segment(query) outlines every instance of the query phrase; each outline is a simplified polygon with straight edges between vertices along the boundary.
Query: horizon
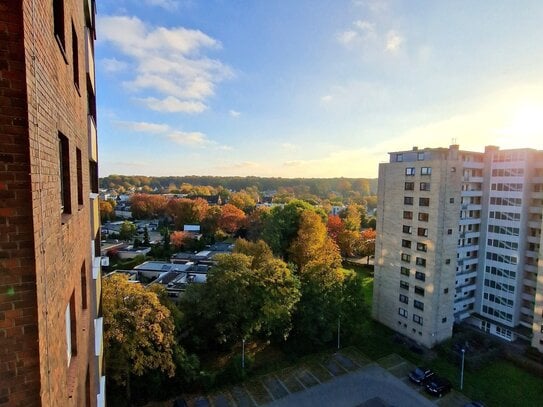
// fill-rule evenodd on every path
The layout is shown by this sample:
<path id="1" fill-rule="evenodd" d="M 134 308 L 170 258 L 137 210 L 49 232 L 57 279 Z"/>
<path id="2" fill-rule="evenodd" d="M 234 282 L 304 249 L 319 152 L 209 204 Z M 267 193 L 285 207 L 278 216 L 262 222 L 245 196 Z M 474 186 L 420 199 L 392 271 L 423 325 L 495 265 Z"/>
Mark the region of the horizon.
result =
<path id="1" fill-rule="evenodd" d="M 147 176 L 247 176 L 297 178 L 377 178 L 378 162 L 386 162 L 389 151 L 409 150 L 413 145 L 433 148 L 450 146 L 453 139 L 464 150 L 483 151 L 485 145 L 498 145 L 502 148 L 543 148 L 543 43 L 535 39 L 543 38 L 543 3 L 533 0 L 520 7 L 510 2 L 493 2 L 491 6 L 466 1 L 451 3 L 421 2 L 417 8 L 405 1 L 384 0 L 300 1 L 289 5 L 270 3 L 235 5 L 221 1 L 124 0 L 100 2 L 97 19 L 96 64 L 101 174 L 143 174 Z"/>

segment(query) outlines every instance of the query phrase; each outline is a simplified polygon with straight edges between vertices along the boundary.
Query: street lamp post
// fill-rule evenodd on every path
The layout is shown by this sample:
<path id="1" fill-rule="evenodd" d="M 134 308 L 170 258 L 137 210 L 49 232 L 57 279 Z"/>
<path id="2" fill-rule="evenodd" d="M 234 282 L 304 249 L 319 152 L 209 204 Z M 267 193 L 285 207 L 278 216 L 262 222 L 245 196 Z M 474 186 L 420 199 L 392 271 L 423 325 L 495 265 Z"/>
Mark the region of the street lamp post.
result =
<path id="1" fill-rule="evenodd" d="M 245 344 L 245 339 L 242 339 L 242 360 L 241 362 L 242 366 L 242 370 L 244 370 L 245 366 L 245 356 L 244 352 Z"/>
<path id="2" fill-rule="evenodd" d="M 463 390 L 464 372 L 464 364 L 465 354 L 465 350 L 463 347 L 461 350 L 462 354 L 461 371 L 460 386 L 460 390 Z"/>
<path id="3" fill-rule="evenodd" d="M 338 320 L 337 333 L 337 348 L 339 351 L 340 347 L 340 316 L 338 316 Z"/>

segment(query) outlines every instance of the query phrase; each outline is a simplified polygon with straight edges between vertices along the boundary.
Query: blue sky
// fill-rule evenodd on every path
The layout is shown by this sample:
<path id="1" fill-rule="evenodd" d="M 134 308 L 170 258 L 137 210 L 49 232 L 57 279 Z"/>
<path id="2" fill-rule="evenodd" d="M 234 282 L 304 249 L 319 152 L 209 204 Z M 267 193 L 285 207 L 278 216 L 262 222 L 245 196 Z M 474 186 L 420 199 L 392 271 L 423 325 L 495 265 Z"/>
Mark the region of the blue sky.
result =
<path id="1" fill-rule="evenodd" d="M 178 0 L 104 0 L 98 2 L 96 65 L 101 176 L 112 174 L 169 175 L 246 175 L 296 177 L 376 177 L 378 163 L 387 159 L 387 152 L 418 147 L 446 147 L 455 139 L 462 149 L 482 150 L 487 144 L 543 149 L 543 2 L 538 0 L 518 2 L 495 0 L 468 1 L 320 0 Z"/>

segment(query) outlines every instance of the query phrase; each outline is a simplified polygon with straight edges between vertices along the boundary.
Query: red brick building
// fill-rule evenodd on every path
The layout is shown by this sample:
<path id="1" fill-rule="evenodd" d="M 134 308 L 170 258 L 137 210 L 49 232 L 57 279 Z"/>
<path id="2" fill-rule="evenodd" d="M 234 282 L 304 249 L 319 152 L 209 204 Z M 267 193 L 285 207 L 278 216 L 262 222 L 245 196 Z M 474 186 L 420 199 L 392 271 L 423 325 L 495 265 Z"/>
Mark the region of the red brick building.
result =
<path id="1" fill-rule="evenodd" d="M 105 404 L 105 382 L 102 366 L 102 332 L 100 271 L 95 84 L 94 77 L 95 0 L 0 0 L 0 406 L 99 406 Z"/>

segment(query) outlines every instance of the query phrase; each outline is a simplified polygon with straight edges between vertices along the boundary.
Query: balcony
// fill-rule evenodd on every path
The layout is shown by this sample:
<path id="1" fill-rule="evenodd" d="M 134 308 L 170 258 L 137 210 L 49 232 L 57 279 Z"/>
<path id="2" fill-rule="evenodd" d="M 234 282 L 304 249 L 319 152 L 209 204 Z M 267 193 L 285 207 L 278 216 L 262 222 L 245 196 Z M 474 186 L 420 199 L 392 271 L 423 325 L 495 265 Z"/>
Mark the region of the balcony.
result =
<path id="1" fill-rule="evenodd" d="M 541 215 L 542 213 L 542 207 L 534 206 L 530 206 L 529 209 L 529 213 L 535 214 L 537 215 Z"/>
<path id="2" fill-rule="evenodd" d="M 459 221 L 459 225 L 463 226 L 464 225 L 468 225 L 479 224 L 481 223 L 481 219 L 479 218 L 461 218 Z"/>
<path id="3" fill-rule="evenodd" d="M 530 257 L 536 259 L 538 258 L 538 252 L 537 252 L 530 250 L 526 250 L 525 254 L 526 254 L 527 257 Z"/>
<path id="4" fill-rule="evenodd" d="M 96 318 L 94 321 L 95 337 L 95 355 L 99 357 L 102 353 L 103 349 L 103 317 L 99 317 L 101 318 Z"/>
<path id="5" fill-rule="evenodd" d="M 524 269 L 526 271 L 532 273 L 537 273 L 537 266 L 533 264 L 525 264 Z"/>
<path id="6" fill-rule="evenodd" d="M 541 243 L 540 242 L 540 237 L 532 236 L 527 236 L 527 242 L 537 244 Z"/>
<path id="7" fill-rule="evenodd" d="M 542 225 L 542 221 L 537 221 L 531 220 L 526 223 L 528 223 L 528 227 L 541 230 Z"/>
<path id="8" fill-rule="evenodd" d="M 464 190 L 466 191 L 461 191 L 461 196 L 464 197 L 482 197 L 482 190 Z"/>
<path id="9" fill-rule="evenodd" d="M 526 293 L 522 293 L 521 296 L 522 299 L 531 302 L 535 302 L 535 295 L 533 294 Z"/>

